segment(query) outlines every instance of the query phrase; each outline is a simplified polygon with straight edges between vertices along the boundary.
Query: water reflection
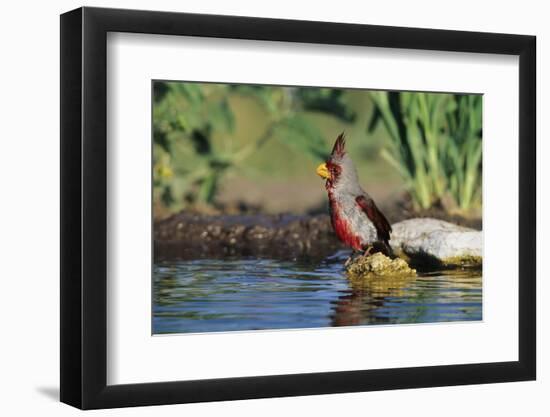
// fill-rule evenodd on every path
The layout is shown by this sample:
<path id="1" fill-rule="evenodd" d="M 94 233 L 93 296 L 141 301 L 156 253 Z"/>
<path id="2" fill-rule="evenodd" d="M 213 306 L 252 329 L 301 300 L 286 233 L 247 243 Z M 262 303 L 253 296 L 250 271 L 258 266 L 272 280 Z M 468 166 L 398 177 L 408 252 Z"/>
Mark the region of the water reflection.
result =
<path id="1" fill-rule="evenodd" d="M 435 272 L 416 277 L 368 280 L 360 284 L 351 284 L 345 277 L 342 270 L 342 253 L 321 262 L 283 261 L 264 259 L 165 261 L 154 265 L 153 306 L 153 333 L 175 333 L 341 326 L 475 320 L 481 320 L 481 275 L 469 273 L 442 274 Z"/>
<path id="2" fill-rule="evenodd" d="M 464 271 L 451 273 L 447 270 L 446 275 L 436 272 L 413 277 L 383 278 L 369 279 L 361 283 L 350 283 L 350 293 L 342 296 L 336 301 L 331 323 L 334 326 L 342 326 L 376 324 L 419 323 L 447 321 L 481 320 L 481 275 L 474 274 Z"/>

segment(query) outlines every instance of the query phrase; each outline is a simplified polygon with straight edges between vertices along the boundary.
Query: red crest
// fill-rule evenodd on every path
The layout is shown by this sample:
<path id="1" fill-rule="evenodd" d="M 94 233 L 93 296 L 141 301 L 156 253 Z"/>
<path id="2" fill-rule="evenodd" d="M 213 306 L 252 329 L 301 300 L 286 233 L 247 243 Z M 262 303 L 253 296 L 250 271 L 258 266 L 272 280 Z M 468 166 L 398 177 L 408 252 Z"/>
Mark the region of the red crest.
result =
<path id="1" fill-rule="evenodd" d="M 333 147 L 331 154 L 331 156 L 339 158 L 343 157 L 345 153 L 345 134 L 343 131 L 337 138 Z"/>

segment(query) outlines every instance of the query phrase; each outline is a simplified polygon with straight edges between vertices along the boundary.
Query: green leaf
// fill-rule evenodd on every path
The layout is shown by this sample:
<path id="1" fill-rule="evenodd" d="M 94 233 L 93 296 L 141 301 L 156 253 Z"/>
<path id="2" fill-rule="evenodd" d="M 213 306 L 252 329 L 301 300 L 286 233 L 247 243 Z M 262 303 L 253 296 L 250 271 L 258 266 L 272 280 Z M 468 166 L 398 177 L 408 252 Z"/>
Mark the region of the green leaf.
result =
<path id="1" fill-rule="evenodd" d="M 259 101 L 262 106 L 271 114 L 275 114 L 279 112 L 279 104 L 277 103 L 277 99 L 274 93 L 275 89 L 270 87 L 259 86 L 249 85 L 231 85 L 232 90 L 239 94 L 247 96 L 252 97 Z"/>
<path id="2" fill-rule="evenodd" d="M 319 112 L 335 117 L 347 123 L 355 122 L 356 117 L 355 112 L 348 106 L 344 96 L 344 90 L 329 88 L 298 88 L 296 91 L 296 97 L 304 110 Z"/>
<path id="3" fill-rule="evenodd" d="M 329 155 L 325 139 L 321 133 L 314 124 L 309 122 L 303 115 L 298 114 L 281 120 L 274 128 L 275 136 L 280 140 L 297 150 L 305 153 L 309 156 L 317 159 L 326 160 Z"/>
<path id="4" fill-rule="evenodd" d="M 235 123 L 234 115 L 227 100 L 222 100 L 224 101 L 218 102 L 210 103 L 207 110 L 208 117 L 210 122 L 213 126 L 215 130 L 220 131 L 224 133 L 229 133 L 233 132 Z"/>
<path id="5" fill-rule="evenodd" d="M 199 200 L 202 202 L 210 203 L 213 202 L 215 195 L 217 190 L 219 177 L 218 173 L 215 171 L 209 174 L 206 178 L 204 178 L 200 185 L 198 196 Z"/>
<path id="6" fill-rule="evenodd" d="M 368 133 L 373 133 L 377 127 L 378 123 L 382 118 L 382 114 L 380 110 L 376 105 L 373 112 L 373 113 L 368 125 L 367 130 Z"/>

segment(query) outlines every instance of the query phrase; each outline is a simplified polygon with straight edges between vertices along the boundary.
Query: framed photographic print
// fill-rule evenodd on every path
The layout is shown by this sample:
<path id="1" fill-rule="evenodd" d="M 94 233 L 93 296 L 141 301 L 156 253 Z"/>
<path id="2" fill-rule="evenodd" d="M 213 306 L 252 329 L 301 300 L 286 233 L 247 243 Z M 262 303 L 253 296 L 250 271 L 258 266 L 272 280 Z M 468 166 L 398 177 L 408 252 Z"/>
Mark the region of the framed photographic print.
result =
<path id="1" fill-rule="evenodd" d="M 240 17 L 93 8 L 81 8 L 61 15 L 61 401 L 85 409 L 531 380 L 536 376 L 535 257 L 536 240 L 535 143 L 535 38 L 530 36 Z"/>

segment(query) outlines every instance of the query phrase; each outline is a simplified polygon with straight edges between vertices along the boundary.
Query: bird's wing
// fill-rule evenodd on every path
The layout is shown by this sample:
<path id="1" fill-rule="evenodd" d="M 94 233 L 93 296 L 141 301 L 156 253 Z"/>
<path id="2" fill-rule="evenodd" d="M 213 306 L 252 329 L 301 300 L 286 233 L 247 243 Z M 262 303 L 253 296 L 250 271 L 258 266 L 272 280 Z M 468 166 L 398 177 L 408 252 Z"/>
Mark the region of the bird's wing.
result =
<path id="1" fill-rule="evenodd" d="M 355 198 L 356 202 L 371 221 L 375 227 L 377 231 L 378 239 L 388 244 L 390 237 L 390 233 L 392 230 L 391 226 L 386 218 L 383 214 L 377 207 L 372 199 L 372 198 L 361 195 Z"/>

